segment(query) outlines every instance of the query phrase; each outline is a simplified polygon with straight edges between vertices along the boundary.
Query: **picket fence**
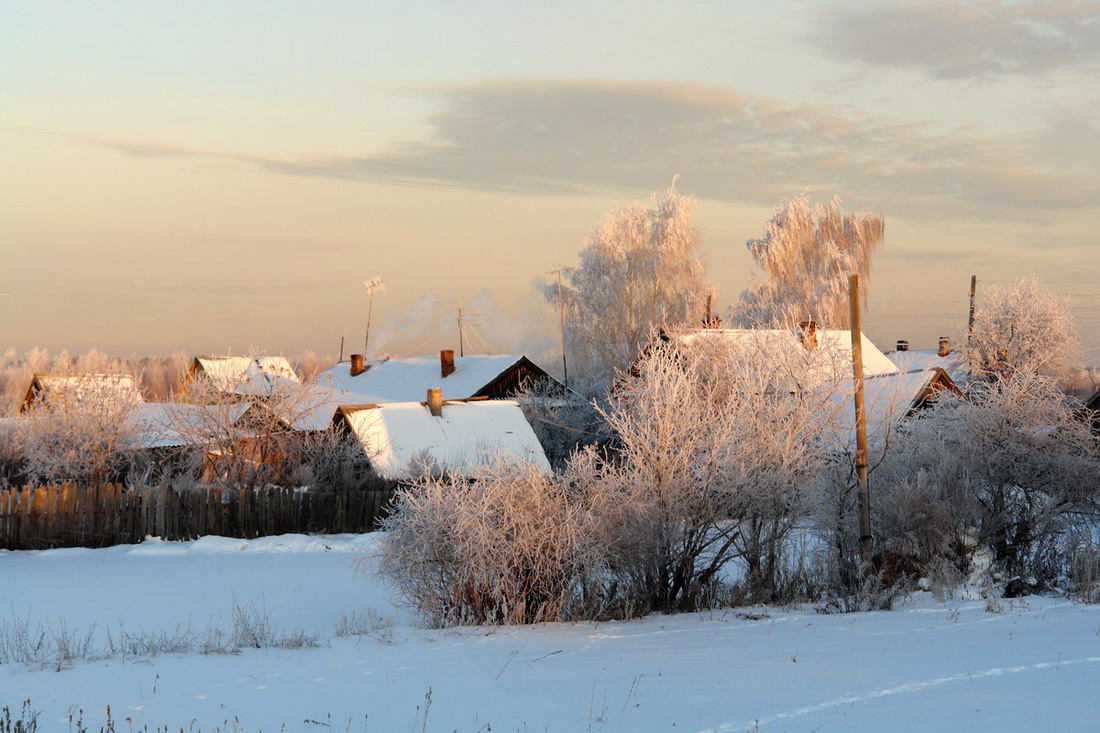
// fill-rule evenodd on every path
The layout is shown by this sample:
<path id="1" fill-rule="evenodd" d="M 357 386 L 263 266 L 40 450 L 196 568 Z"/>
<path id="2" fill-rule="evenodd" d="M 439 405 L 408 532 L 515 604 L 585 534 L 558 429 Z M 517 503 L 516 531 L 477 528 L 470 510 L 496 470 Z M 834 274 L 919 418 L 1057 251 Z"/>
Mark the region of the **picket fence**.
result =
<path id="1" fill-rule="evenodd" d="M 19 550 L 64 547 L 100 547 L 141 542 L 147 535 L 169 540 L 191 540 L 207 534 L 246 539 L 278 534 L 359 533 L 374 530 L 392 498 L 393 489 L 326 491 L 307 491 L 286 488 L 242 489 L 212 488 L 178 492 L 167 486 L 131 489 L 115 484 L 94 487 L 60 486 L 18 487 L 0 490 L 0 549 Z"/>

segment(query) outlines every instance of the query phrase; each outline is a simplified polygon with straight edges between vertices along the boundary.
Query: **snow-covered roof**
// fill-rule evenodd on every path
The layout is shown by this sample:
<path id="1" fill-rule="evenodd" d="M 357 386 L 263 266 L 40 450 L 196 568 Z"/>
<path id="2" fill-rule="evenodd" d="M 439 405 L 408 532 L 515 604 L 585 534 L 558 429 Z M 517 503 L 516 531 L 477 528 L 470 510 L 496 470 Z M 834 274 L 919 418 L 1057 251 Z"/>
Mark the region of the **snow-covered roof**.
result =
<path id="1" fill-rule="evenodd" d="M 550 465 L 539 442 L 517 403 L 510 400 L 485 400 L 464 402 L 444 402 L 441 417 L 434 417 L 423 402 L 387 403 L 355 409 L 344 409 L 343 414 L 348 426 L 360 441 L 378 473 L 389 479 L 409 478 L 421 470 L 420 464 L 427 459 L 439 467 L 454 470 L 469 469 L 500 458 L 533 464 L 543 472 L 550 473 Z"/>
<path id="2" fill-rule="evenodd" d="M 959 383 L 965 380 L 965 370 L 960 354 L 956 353 L 940 356 L 938 350 L 931 349 L 927 350 L 909 350 L 888 352 L 887 355 L 898 367 L 901 372 L 938 368 L 944 369 L 955 382 Z"/>
<path id="3" fill-rule="evenodd" d="M 343 394 L 342 403 L 382 403 L 420 401 L 424 399 L 428 388 L 442 388 L 443 399 L 461 399 L 473 397 L 510 369 L 525 359 L 523 355 L 475 355 L 454 357 L 455 371 L 444 378 L 441 374 L 441 361 L 439 357 L 419 357 L 397 358 L 365 362 L 366 370 L 353 378 L 350 373 L 350 362 L 341 362 L 320 374 L 317 379 L 318 384 Z"/>
<path id="4" fill-rule="evenodd" d="M 282 382 L 300 383 L 299 378 L 286 357 L 261 355 L 251 356 L 198 356 L 193 359 L 191 370 L 192 374 L 210 379 L 221 390 L 238 394 L 256 396 L 266 394 L 276 385 Z"/>
<path id="5" fill-rule="evenodd" d="M 133 430 L 133 446 L 140 448 L 175 447 L 204 442 L 204 435 L 212 430 L 214 424 L 235 423 L 249 410 L 252 402 L 238 402 L 221 406 L 196 405 L 183 403 L 144 403 L 137 405 L 129 417 Z"/>
<path id="6" fill-rule="evenodd" d="M 763 341 L 775 340 L 802 348 L 803 338 L 801 331 L 781 329 L 693 329 L 684 331 L 674 331 L 666 333 L 668 337 L 686 344 L 698 339 L 721 339 L 751 347 Z M 872 376 L 898 373 L 898 367 L 880 351 L 866 335 L 861 333 L 863 369 L 865 376 Z M 836 330 L 818 329 L 815 333 L 819 346 L 833 349 L 851 364 L 852 343 L 850 330 L 841 329 Z"/>
<path id="7" fill-rule="evenodd" d="M 945 373 L 939 368 L 933 368 L 876 376 L 864 380 L 864 401 L 867 418 L 867 436 L 871 443 L 885 439 L 892 430 L 920 404 L 937 378 L 943 379 Z M 842 389 L 836 390 L 831 397 L 842 404 L 840 432 L 840 443 L 850 447 L 855 445 L 855 423 L 854 380 L 848 380 Z"/>
<path id="8" fill-rule="evenodd" d="M 79 374 L 77 375 L 35 375 L 25 395 L 21 410 L 27 410 L 40 395 L 63 394 L 78 401 L 88 398 L 113 398 L 138 403 L 143 399 L 136 381 L 133 376 L 126 374 Z"/>

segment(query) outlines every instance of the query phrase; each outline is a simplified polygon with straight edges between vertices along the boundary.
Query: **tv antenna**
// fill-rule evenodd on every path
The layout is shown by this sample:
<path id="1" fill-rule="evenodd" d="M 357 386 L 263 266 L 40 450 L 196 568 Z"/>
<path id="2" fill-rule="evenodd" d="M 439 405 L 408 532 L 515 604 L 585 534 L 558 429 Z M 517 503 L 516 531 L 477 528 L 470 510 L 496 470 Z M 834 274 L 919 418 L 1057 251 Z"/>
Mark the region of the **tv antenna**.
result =
<path id="1" fill-rule="evenodd" d="M 386 288 L 381 277 L 377 276 L 363 281 L 363 287 L 367 291 L 369 298 L 367 324 L 364 345 L 364 358 L 367 358 L 369 351 L 369 337 L 373 305 L 373 298 L 375 293 L 379 291 L 385 292 Z"/>

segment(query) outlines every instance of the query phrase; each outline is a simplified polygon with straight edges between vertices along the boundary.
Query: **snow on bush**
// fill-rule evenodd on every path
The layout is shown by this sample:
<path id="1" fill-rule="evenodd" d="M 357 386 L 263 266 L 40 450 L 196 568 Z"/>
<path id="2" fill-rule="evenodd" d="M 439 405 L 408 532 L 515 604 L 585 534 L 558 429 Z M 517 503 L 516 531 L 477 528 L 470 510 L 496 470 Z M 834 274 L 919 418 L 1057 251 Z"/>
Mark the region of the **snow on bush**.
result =
<path id="1" fill-rule="evenodd" d="M 876 478 L 879 535 L 886 549 L 896 554 L 915 571 L 927 574 L 937 565 L 950 564 L 964 578 L 969 572 L 974 548 L 990 548 L 996 572 L 1029 584 L 1049 585 L 1065 573 L 1067 538 L 1096 519 L 1096 501 L 1099 496 L 1097 446 L 1087 424 L 1076 419 L 1053 380 L 1027 371 L 1017 371 L 984 384 L 967 399 L 943 394 L 934 406 L 899 435 Z"/>

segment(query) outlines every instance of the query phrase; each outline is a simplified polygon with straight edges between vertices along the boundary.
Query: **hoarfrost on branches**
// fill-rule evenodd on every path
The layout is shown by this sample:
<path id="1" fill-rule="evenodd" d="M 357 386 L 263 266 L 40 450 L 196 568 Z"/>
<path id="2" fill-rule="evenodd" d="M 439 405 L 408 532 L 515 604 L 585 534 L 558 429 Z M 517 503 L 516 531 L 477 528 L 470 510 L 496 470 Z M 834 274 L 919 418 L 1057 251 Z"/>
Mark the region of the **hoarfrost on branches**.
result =
<path id="1" fill-rule="evenodd" d="M 1073 378 L 1080 367 L 1080 341 L 1067 299 L 1060 297 L 1042 285 L 1036 276 L 1018 279 L 1012 286 L 992 286 L 987 289 L 975 311 L 974 323 L 966 347 L 967 361 L 971 374 L 994 377 L 1016 370 L 1031 371 L 1051 377 L 1064 383 Z"/>
<path id="2" fill-rule="evenodd" d="M 849 327 L 848 280 L 850 274 L 859 274 L 861 296 L 866 299 L 873 252 L 883 243 L 884 223 L 881 214 L 842 214 L 840 198 L 834 197 L 826 207 L 820 204 L 811 207 L 808 198 L 803 196 L 788 201 L 774 210 L 773 218 L 767 222 L 763 238 L 748 240 L 747 246 L 766 278 L 752 281 L 734 308 L 734 321 L 744 327 L 787 327 L 809 319 L 829 328 Z"/>
<path id="3" fill-rule="evenodd" d="M 703 318 L 706 298 L 716 291 L 699 256 L 701 238 L 694 224 L 695 199 L 676 192 L 675 182 L 651 208 L 640 204 L 614 209 L 579 250 L 580 265 L 562 271 L 567 284 L 561 294 L 566 311 L 570 363 L 576 366 L 576 375 L 606 386 L 617 370 L 625 370 L 657 328 L 692 323 Z M 540 286 L 548 303 L 560 304 L 557 283 Z"/>

